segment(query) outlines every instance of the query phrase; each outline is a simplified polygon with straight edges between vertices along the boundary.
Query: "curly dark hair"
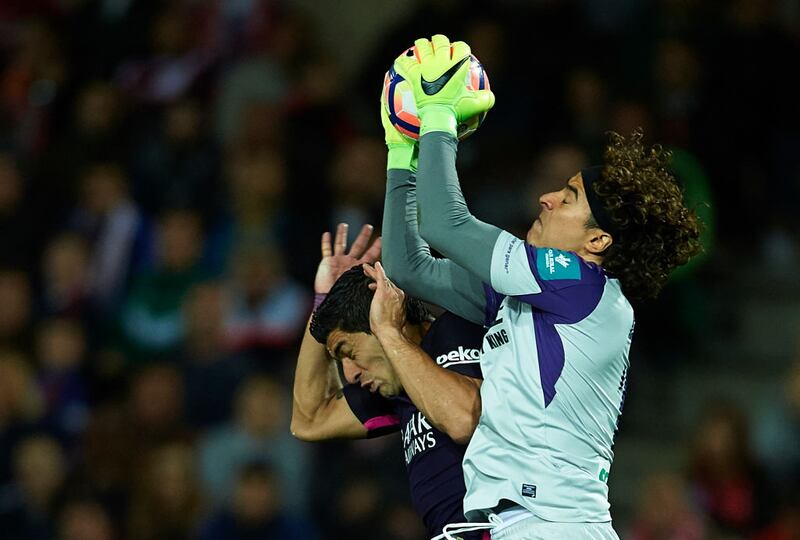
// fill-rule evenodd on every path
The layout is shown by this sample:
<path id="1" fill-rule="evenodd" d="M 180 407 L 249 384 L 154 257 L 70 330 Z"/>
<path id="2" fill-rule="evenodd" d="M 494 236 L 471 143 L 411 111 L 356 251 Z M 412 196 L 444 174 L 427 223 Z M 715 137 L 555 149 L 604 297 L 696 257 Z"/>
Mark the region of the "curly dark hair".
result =
<path id="1" fill-rule="evenodd" d="M 671 153 L 658 145 L 647 146 L 642 143 L 643 131 L 637 128 L 628 139 L 610 131 L 610 143 L 604 150 L 604 164 L 600 179 L 591 184 L 617 231 L 612 244 L 604 254 L 602 266 L 611 275 L 619 279 L 626 297 L 633 301 L 641 301 L 656 297 L 675 268 L 686 263 L 702 250 L 699 240 L 702 227 L 695 212 L 685 206 L 682 191 L 669 168 Z"/>
<path id="2" fill-rule="evenodd" d="M 360 332 L 371 334 L 369 319 L 370 306 L 375 292 L 368 287 L 374 281 L 364 274 L 362 265 L 357 265 L 343 273 L 336 281 L 325 299 L 313 313 L 309 329 L 312 336 L 321 344 L 325 344 L 330 333 L 337 329 L 349 333 Z M 411 297 L 406 297 L 406 321 L 411 324 L 418 324 L 430 320 L 430 313 L 421 301 Z"/>

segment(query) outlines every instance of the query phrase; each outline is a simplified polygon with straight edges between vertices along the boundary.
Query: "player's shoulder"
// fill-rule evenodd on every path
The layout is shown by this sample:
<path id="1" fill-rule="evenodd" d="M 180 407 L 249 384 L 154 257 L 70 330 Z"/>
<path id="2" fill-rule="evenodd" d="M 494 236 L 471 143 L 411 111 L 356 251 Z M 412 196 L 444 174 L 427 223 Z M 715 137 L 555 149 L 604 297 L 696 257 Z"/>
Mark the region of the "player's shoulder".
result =
<path id="1" fill-rule="evenodd" d="M 431 326 L 423 339 L 422 348 L 441 366 L 447 368 L 452 365 L 465 362 L 469 363 L 478 362 L 480 358 L 480 351 L 485 331 L 483 326 L 473 323 L 445 310 Z"/>
<path id="2" fill-rule="evenodd" d="M 441 343 L 467 341 L 482 340 L 485 330 L 483 326 L 478 324 L 473 323 L 449 311 L 443 311 L 435 320 L 431 325 L 426 335 L 427 341 L 434 343 Z"/>
<path id="3" fill-rule="evenodd" d="M 575 252 L 546 247 L 538 247 L 528 244 L 531 255 L 530 260 L 531 266 L 540 281 L 545 282 L 552 286 L 581 286 L 600 287 L 604 286 L 607 280 L 605 272 L 601 266 L 595 263 L 585 260 Z"/>

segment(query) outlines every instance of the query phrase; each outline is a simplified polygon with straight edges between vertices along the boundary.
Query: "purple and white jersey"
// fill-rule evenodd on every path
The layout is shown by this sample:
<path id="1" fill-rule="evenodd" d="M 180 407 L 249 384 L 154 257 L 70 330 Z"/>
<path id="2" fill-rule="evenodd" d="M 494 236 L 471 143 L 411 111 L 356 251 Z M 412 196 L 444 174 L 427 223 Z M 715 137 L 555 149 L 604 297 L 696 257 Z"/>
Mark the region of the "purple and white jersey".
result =
<path id="1" fill-rule="evenodd" d="M 422 519 L 431 536 L 440 534 L 443 526 L 449 523 L 464 521 L 462 503 L 466 491 L 462 466 L 462 461 L 466 447 L 455 443 L 446 435 L 431 425 L 426 418 L 404 393 L 396 398 L 387 399 L 354 385 L 346 385 L 344 394 L 351 409 L 368 430 L 370 438 L 399 430 L 403 444 L 403 457 L 406 464 L 413 506 Z M 479 353 L 485 329 L 446 311 L 431 325 L 420 346 L 439 366 L 473 378 L 482 378 Z M 462 535 L 465 539 L 482 537 L 480 533 L 472 535 Z"/>
<path id="2" fill-rule="evenodd" d="M 575 253 L 535 247 L 503 231 L 494 246 L 491 271 L 491 287 L 487 286 L 487 327 L 481 363 L 485 380 L 481 388 L 482 414 L 463 463 L 467 490 L 463 508 L 470 521 L 484 520 L 483 512 L 496 507 L 501 500 L 513 501 L 543 520 L 558 522 L 610 522 L 607 482 L 613 456 L 613 440 L 625 393 L 629 351 L 634 323 L 633 311 L 617 280 L 607 277 L 602 268 L 581 259 Z"/>

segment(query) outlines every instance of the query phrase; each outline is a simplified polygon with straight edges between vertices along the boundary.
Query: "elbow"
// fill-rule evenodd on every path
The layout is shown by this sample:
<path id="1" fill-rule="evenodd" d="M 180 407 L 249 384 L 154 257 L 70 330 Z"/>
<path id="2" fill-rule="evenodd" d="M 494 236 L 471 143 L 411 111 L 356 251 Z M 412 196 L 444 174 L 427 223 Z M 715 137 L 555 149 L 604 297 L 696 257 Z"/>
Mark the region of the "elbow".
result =
<path id="1" fill-rule="evenodd" d="M 385 257 L 382 261 L 387 275 L 397 286 L 413 296 L 414 294 L 408 289 L 414 289 L 416 280 L 420 276 L 415 276 L 413 271 L 407 261 L 404 263 L 398 261 L 396 257 Z"/>
<path id="2" fill-rule="evenodd" d="M 438 251 L 442 251 L 447 241 L 446 239 L 448 234 L 444 223 L 438 223 L 435 217 L 432 219 L 429 217 L 420 220 L 419 227 L 420 236 L 432 247 Z"/>
<path id="3" fill-rule="evenodd" d="M 479 416 L 466 412 L 452 420 L 445 428 L 446 434 L 457 444 L 464 445 L 468 444 L 478 424 Z"/>
<path id="4" fill-rule="evenodd" d="M 309 422 L 293 413 L 290 425 L 290 431 L 293 437 L 299 440 L 307 442 L 314 442 L 320 440 L 316 435 Z"/>

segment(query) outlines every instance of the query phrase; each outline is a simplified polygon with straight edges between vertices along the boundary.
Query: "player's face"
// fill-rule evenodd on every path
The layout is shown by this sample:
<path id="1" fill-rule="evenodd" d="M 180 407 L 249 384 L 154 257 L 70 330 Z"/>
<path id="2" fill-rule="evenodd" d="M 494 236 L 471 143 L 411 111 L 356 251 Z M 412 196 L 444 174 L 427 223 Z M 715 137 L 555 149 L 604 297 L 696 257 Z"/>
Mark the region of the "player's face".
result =
<path id="1" fill-rule="evenodd" d="M 580 252 L 587 241 L 592 236 L 585 226 L 591 215 L 591 211 L 586 197 L 581 174 L 578 173 L 567 181 L 564 187 L 560 190 L 544 194 L 540 197 L 541 213 L 529 230 L 526 237 L 527 242 L 538 247 L 547 247 L 567 251 Z"/>
<path id="2" fill-rule="evenodd" d="M 329 336 L 327 342 L 328 349 L 332 356 L 341 362 L 344 374 L 348 383 L 357 384 L 373 392 L 378 392 L 384 397 L 390 397 L 398 395 L 402 390 L 399 380 L 384 351 L 376 337 L 362 332 L 349 333 L 335 330 Z"/>

